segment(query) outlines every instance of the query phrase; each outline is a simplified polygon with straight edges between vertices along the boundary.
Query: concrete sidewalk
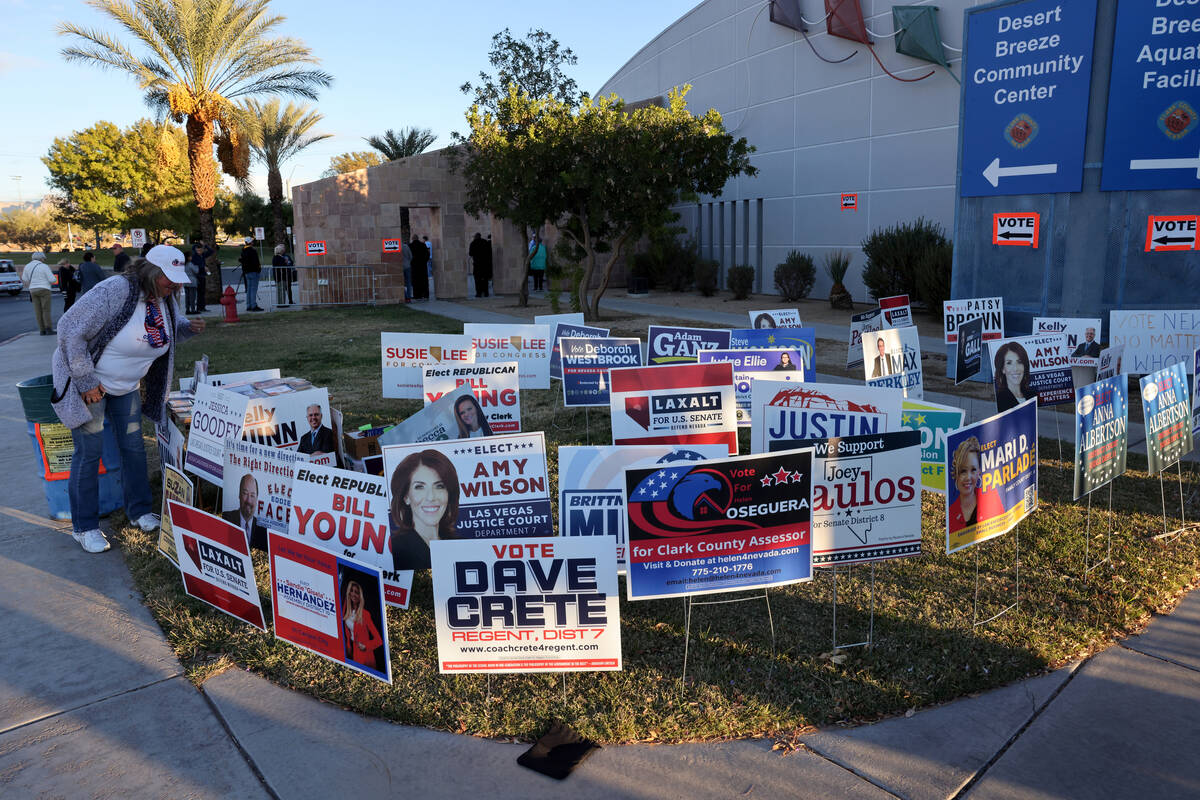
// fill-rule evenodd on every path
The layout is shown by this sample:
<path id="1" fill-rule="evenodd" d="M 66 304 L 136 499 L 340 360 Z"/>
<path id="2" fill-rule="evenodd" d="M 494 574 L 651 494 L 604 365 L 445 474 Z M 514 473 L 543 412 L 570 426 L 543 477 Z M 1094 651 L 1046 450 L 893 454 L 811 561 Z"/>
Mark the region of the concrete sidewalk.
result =
<path id="1" fill-rule="evenodd" d="M 1199 797 L 1200 697 L 1200 592 L 1188 596 L 1174 614 L 1154 621 L 1146 632 L 1081 663 L 985 694 L 872 726 L 825 730 L 805 738 L 801 749 L 785 756 L 762 740 L 697 745 L 604 747 L 561 784 L 514 763 L 525 747 L 412 728 L 352 714 L 235 669 L 217 676 L 198 690 L 181 677 L 182 668 L 134 589 L 119 552 L 86 555 L 67 534 L 67 527 L 47 520 L 37 466 L 14 383 L 47 372 L 53 339 L 27 335 L 0 347 L 0 458 L 7 477 L 0 510 L 0 797 L 301 798 L 344 795 L 517 798 L 669 798 L 788 797 L 918 798 Z"/>

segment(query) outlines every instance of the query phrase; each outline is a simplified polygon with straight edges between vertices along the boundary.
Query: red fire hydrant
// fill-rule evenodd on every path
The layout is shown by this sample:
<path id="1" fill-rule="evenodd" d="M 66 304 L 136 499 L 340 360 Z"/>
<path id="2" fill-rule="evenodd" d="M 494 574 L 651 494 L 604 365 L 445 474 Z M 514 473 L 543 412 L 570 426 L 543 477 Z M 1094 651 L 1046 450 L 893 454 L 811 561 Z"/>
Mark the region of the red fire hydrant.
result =
<path id="1" fill-rule="evenodd" d="M 227 286 L 219 300 L 220 304 L 225 307 L 225 322 L 231 323 L 239 321 L 237 310 L 237 302 L 235 289 L 231 286 Z"/>

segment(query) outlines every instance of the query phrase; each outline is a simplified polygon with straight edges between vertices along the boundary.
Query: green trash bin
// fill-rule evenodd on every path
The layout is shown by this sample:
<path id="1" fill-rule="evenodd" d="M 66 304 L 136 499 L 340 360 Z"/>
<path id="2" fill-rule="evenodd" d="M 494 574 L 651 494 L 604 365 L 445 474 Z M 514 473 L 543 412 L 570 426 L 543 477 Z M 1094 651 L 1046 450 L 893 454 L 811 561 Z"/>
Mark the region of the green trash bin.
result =
<path id="1" fill-rule="evenodd" d="M 16 384 L 26 419 L 28 433 L 31 439 L 51 517 L 60 520 L 71 520 L 69 497 L 67 489 L 73 446 L 70 430 L 61 424 L 52 407 L 53 380 L 51 374 L 25 380 Z M 105 426 L 99 487 L 99 511 L 102 516 L 123 507 L 123 497 L 120 476 L 120 456 L 114 432 Z"/>

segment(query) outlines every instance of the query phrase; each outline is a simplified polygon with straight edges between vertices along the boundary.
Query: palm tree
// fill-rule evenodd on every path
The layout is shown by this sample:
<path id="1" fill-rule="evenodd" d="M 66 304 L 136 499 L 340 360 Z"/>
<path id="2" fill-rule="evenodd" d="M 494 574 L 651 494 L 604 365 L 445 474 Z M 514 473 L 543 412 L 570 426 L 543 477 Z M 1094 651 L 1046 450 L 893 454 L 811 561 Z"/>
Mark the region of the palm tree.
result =
<path id="1" fill-rule="evenodd" d="M 215 128 L 221 141 L 223 163 L 245 162 L 242 113 L 235 100 L 248 96 L 286 94 L 315 100 L 317 88 L 328 86 L 333 79 L 328 73 L 308 66 L 319 63 L 305 44 L 296 38 L 269 36 L 285 19 L 268 13 L 269 0 L 90 0 L 90 4 L 125 29 L 122 38 L 67 22 L 59 23 L 58 33 L 82 40 L 80 44 L 62 49 L 64 58 L 126 72 L 136 79 L 148 105 L 185 124 L 192 189 L 198 209 L 202 239 L 215 249 L 215 228 L 213 217 L 217 177 L 213 153 Z M 124 41 L 139 43 L 147 52 L 137 56 Z M 218 291 L 220 281 L 209 281 L 209 287 Z"/>
<path id="2" fill-rule="evenodd" d="M 417 155 L 426 150 L 437 138 L 430 129 L 414 128 L 402 128 L 398 134 L 389 128 L 382 136 L 374 136 L 366 137 L 365 141 L 373 148 L 381 153 L 387 161 L 393 161 Z"/>
<path id="3" fill-rule="evenodd" d="M 246 111 L 253 122 L 249 145 L 256 158 L 264 164 L 268 173 L 268 190 L 273 219 L 274 245 L 286 242 L 283 212 L 283 188 L 281 174 L 281 165 L 312 144 L 330 138 L 330 134 L 310 133 L 311 129 L 324 117 L 306 105 L 299 105 L 289 102 L 282 109 L 280 99 L 276 97 L 264 102 L 250 99 L 245 102 Z"/>

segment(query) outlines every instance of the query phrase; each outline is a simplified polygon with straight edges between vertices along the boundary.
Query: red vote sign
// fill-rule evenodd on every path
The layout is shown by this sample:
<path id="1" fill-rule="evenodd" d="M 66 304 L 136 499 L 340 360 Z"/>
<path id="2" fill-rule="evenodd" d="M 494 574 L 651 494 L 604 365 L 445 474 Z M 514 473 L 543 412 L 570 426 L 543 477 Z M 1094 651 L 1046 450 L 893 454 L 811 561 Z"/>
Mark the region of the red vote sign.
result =
<path id="1" fill-rule="evenodd" d="M 1035 212 L 1025 212 L 1023 213 L 997 213 L 993 215 L 993 244 L 1001 246 L 1021 246 L 1037 248 L 1039 244 L 1040 228 L 1040 214 Z"/>

